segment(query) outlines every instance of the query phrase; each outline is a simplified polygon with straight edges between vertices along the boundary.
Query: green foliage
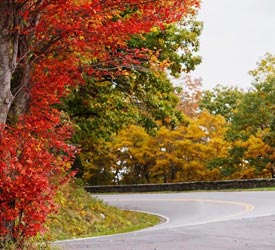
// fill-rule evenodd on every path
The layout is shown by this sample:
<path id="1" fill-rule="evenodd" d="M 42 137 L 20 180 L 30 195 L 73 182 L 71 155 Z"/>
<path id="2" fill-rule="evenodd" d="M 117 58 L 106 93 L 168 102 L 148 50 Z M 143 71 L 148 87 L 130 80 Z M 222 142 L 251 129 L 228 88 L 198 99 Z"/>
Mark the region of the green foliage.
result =
<path id="1" fill-rule="evenodd" d="M 227 87 L 218 85 L 212 90 L 207 90 L 203 92 L 202 98 L 200 101 L 199 105 L 200 109 L 204 109 L 208 110 L 211 114 L 216 115 L 221 115 L 228 121 L 232 121 L 232 116 L 233 118 L 234 114 L 238 108 L 244 94 L 244 92 L 243 91 L 238 89 L 239 88 Z"/>
<path id="2" fill-rule="evenodd" d="M 229 128 L 225 135 L 227 140 L 230 145 L 228 149 L 229 156 L 225 159 L 213 159 L 209 162 L 209 166 L 212 167 L 220 164 L 220 168 L 223 176 L 227 178 L 242 178 L 265 177 L 275 177 L 274 139 L 275 103 L 275 58 L 270 54 L 266 54 L 264 58 L 257 64 L 257 68 L 249 72 L 254 78 L 253 87 L 247 92 L 239 91 L 238 89 L 218 87 L 211 91 L 206 91 L 199 107 L 207 109 L 213 114 L 221 114 L 228 120 Z"/>
<path id="3" fill-rule="evenodd" d="M 172 75 L 178 77 L 183 72 L 187 73 L 195 69 L 196 65 L 198 65 L 201 61 L 201 57 L 196 54 L 199 49 L 199 37 L 201 33 L 202 29 L 202 22 L 197 21 L 194 16 L 189 16 L 180 22 L 176 24 L 171 24 L 162 29 L 156 27 L 149 33 L 145 35 L 139 35 L 133 36 L 132 40 L 129 42 L 130 46 L 140 48 L 144 47 L 159 53 L 159 61 L 165 61 L 169 64 L 168 67 Z"/>
<path id="4" fill-rule="evenodd" d="M 119 129 L 110 133 L 107 139 L 103 137 L 98 145 L 91 146 L 86 139 L 87 151 L 82 153 L 80 158 L 84 167 L 83 176 L 92 183 L 100 184 L 121 183 L 138 183 L 165 182 L 243 178 L 268 177 L 275 177 L 275 139 L 275 77 L 273 68 L 274 58 L 269 54 L 263 62 L 258 63 L 259 68 L 251 72 L 255 76 L 254 87 L 247 92 L 235 88 L 218 86 L 211 91 L 205 91 L 199 103 L 200 113 L 198 110 L 199 92 L 192 93 L 183 92 L 185 96 L 180 96 L 182 106 L 176 106 L 190 117 L 184 119 L 184 123 L 179 123 L 182 113 L 177 116 L 178 111 L 174 108 L 178 101 L 173 92 L 173 88 L 170 83 L 161 72 L 151 71 L 137 71 L 132 79 L 132 96 L 129 91 L 122 100 L 128 100 L 127 107 L 134 111 L 131 120 L 124 119 Z M 198 83 L 190 81 L 189 85 L 197 90 Z M 151 32 L 158 34 L 159 30 L 155 29 Z M 136 126 L 129 126 L 132 122 Z"/>
<path id="5" fill-rule="evenodd" d="M 275 177 L 275 139 L 275 77 L 273 67 L 273 58 L 269 54 L 264 61 L 259 63 L 259 68 L 251 72 L 255 76 L 254 87 L 247 92 L 235 88 L 218 86 L 211 91 L 205 91 L 200 101 L 199 82 L 193 82 L 187 78 L 187 86 L 191 87 L 183 91 L 181 96 L 176 97 L 173 92 L 174 88 L 161 71 L 154 71 L 148 64 L 148 71 L 137 71 L 133 74 L 127 76 L 129 81 L 125 81 L 125 76 L 120 76 L 113 87 L 105 81 L 103 89 L 110 91 L 107 95 L 114 94 L 111 104 L 101 103 L 99 98 L 92 104 L 96 106 L 105 106 L 94 116 L 88 115 L 88 121 L 92 116 L 95 121 L 101 117 L 102 128 L 97 123 L 93 128 L 96 132 L 89 137 L 89 129 L 85 130 L 85 126 L 79 125 L 81 133 L 77 134 L 80 139 L 75 140 L 81 144 L 85 142 L 83 150 L 79 158 L 83 172 L 81 176 L 92 184 L 172 182 L 181 181 L 210 180 L 240 178 Z M 115 105 L 117 98 L 125 105 L 113 106 L 113 111 L 126 106 L 128 118 L 122 112 L 120 117 L 119 112 L 111 119 L 106 116 L 106 105 Z M 107 126 L 109 120 L 114 120 L 117 126 Z M 160 30 L 153 28 L 152 33 L 159 34 Z M 83 124 L 87 124 L 87 120 L 83 118 Z M 122 121 L 115 120 L 117 115 Z M 177 106 L 178 99 L 182 102 Z M 99 85 L 99 90 L 103 87 Z M 104 133 L 100 133 L 100 128 Z"/>
<path id="6" fill-rule="evenodd" d="M 253 91 L 248 93 L 244 96 L 242 101 L 239 105 L 238 110 L 235 114 L 232 120 L 232 130 L 237 134 L 242 135 L 243 140 L 247 139 L 250 134 L 256 134 L 259 129 L 264 130 L 262 129 L 266 128 L 270 126 L 270 121 L 272 113 L 271 113 L 269 108 L 266 104 L 265 98 L 261 93 L 257 91 Z"/>
<path id="7" fill-rule="evenodd" d="M 237 133 L 243 133 L 247 135 L 254 135 L 260 130 L 262 131 L 268 128 L 272 130 L 272 124 L 274 124 L 275 116 L 275 58 L 271 54 L 267 54 L 258 64 L 258 68 L 257 68 L 249 73 L 254 77 L 254 89 L 250 91 L 243 96 L 242 100 L 239 104 L 237 111 L 234 116 L 232 123 L 232 127 L 236 130 Z"/>
<path id="8" fill-rule="evenodd" d="M 127 48 L 137 50 L 147 48 L 145 59 L 138 58 L 139 64 L 134 67 L 124 64 L 119 68 L 107 64 L 108 72 L 100 77 L 88 75 L 85 76 L 86 84 L 73 89 L 71 95 L 64 100 L 60 108 L 65 111 L 76 125 L 75 133 L 72 142 L 81 148 L 81 152 L 74 164 L 74 168 L 79 170 L 78 176 L 82 177 L 91 184 L 104 184 L 111 183 L 114 176 L 111 170 L 112 166 L 108 164 L 112 159 L 106 144 L 114 134 L 131 124 L 142 126 L 149 134 L 154 135 L 161 126 L 166 126 L 170 128 L 174 128 L 185 119 L 182 114 L 176 107 L 179 100 L 175 93 L 175 88 L 167 77 L 166 68 L 172 75 L 177 76 L 182 72 L 190 72 L 200 61 L 200 57 L 196 55 L 199 44 L 198 39 L 203 25 L 195 20 L 195 16 L 188 16 L 180 23 L 172 25 L 167 25 L 164 29 L 152 28 L 150 33 L 132 36 Z"/>
<path id="9" fill-rule="evenodd" d="M 157 76 L 154 72 L 140 72 L 136 74 L 136 84 L 143 94 L 135 96 L 136 100 L 136 104 L 139 110 L 139 114 L 138 119 L 136 123 L 142 126 L 150 133 L 154 133 L 154 130 L 158 129 L 162 125 L 170 127 L 175 127 L 178 122 L 183 120 L 182 114 L 176 110 L 176 106 L 178 102 L 178 97 L 174 93 L 174 88 L 171 83 L 163 72 L 158 72 Z"/>
<path id="10" fill-rule="evenodd" d="M 18 247 L 14 242 L 9 242 L 5 241 L 4 243 L 2 242 L 1 241 L 0 248 L 0 249 L 7 250 L 59 250 L 59 248 L 53 246 L 48 242 L 46 241 L 44 237 L 42 237 L 39 235 L 37 235 L 37 236 L 31 239 L 27 239 L 23 246 L 19 248 Z"/>

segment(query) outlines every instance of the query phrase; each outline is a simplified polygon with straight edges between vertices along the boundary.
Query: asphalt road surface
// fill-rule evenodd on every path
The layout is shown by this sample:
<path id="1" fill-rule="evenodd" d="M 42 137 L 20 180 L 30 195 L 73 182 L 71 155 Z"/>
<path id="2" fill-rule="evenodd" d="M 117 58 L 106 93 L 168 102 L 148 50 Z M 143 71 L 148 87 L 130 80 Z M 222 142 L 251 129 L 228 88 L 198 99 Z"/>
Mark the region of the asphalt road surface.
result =
<path id="1" fill-rule="evenodd" d="M 133 194 L 103 195 L 97 196 L 110 204 L 126 209 L 144 211 L 157 214 L 163 217 L 163 223 L 147 229 L 130 233 L 107 236 L 56 242 L 55 244 L 66 250 L 74 249 L 75 250 L 123 250 L 275 250 L 275 192 L 271 191 L 267 192 L 196 192 L 174 193 L 148 194 Z"/>

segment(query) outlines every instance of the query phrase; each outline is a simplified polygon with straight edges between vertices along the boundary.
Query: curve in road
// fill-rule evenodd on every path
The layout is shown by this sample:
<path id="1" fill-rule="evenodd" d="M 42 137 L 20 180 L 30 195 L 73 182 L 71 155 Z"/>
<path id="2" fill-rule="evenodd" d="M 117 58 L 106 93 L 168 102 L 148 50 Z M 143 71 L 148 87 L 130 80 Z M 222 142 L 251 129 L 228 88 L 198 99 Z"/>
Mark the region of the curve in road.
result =
<path id="1" fill-rule="evenodd" d="M 84 249 L 103 250 L 208 250 L 243 250 L 247 249 L 252 250 L 275 250 L 275 239 L 273 231 L 275 231 L 275 192 L 197 192 L 193 193 L 141 194 L 102 195 L 98 197 L 111 204 L 126 209 L 145 211 L 161 215 L 170 219 L 167 222 L 145 230 L 124 234 L 84 239 L 80 239 L 76 241 L 65 241 L 55 243 L 65 249 L 74 249 L 80 250 Z"/>

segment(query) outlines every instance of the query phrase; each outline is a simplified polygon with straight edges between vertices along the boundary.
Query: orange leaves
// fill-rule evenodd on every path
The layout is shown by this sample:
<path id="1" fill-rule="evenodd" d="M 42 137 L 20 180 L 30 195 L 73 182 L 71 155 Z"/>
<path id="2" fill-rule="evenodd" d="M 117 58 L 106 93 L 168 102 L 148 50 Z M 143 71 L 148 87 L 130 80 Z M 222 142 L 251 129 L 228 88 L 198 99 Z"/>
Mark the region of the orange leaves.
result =
<path id="1" fill-rule="evenodd" d="M 12 238 L 33 236 L 42 229 L 41 225 L 53 206 L 52 198 L 58 185 L 66 180 L 65 174 L 76 151 L 74 147 L 66 143 L 72 133 L 70 125 L 60 119 L 61 113 L 55 108 L 62 98 L 66 96 L 70 87 L 82 83 L 84 74 L 92 75 L 101 78 L 118 74 L 127 75 L 128 69 L 139 65 L 143 60 L 147 60 L 147 51 L 142 49 L 134 49 L 126 47 L 131 35 L 143 33 L 151 30 L 153 26 L 157 27 L 178 20 L 184 15 L 190 12 L 197 1 L 175 0 L 148 0 L 63 0 L 43 1 L 17 0 L 11 2 L 8 7 L 11 11 L 7 15 L 7 19 L 12 12 L 14 23 L 10 28 L 10 38 L 20 37 L 17 46 L 13 48 L 14 54 L 18 53 L 15 62 L 19 74 L 13 76 L 15 88 L 11 90 L 17 94 L 18 89 L 24 90 L 32 98 L 24 111 L 20 112 L 21 117 L 15 117 L 18 122 L 1 130 L 0 153 L 0 236 L 8 235 Z M 31 81 L 21 83 L 20 74 L 25 68 L 31 76 Z M 135 147 L 132 152 L 141 158 L 146 155 L 147 146 L 141 155 Z M 16 41 L 9 41 L 16 46 Z M 144 158 L 142 163 L 148 162 Z"/>
<path id="2" fill-rule="evenodd" d="M 189 125 L 178 125 L 173 131 L 163 126 L 157 131 L 155 136 L 149 136 L 141 127 L 135 126 L 130 126 L 122 130 L 114 139 L 110 144 L 110 150 L 113 155 L 113 161 L 112 165 L 116 165 L 116 169 L 119 173 L 120 181 L 141 183 L 146 181 L 157 182 L 191 181 L 200 180 L 214 180 L 220 178 L 220 173 L 219 169 L 209 169 L 207 165 L 208 161 L 218 158 L 228 157 L 228 144 L 223 138 L 224 134 L 220 132 L 224 131 L 225 121 L 219 117 L 213 116 L 203 111 L 197 118 L 190 120 Z"/>
<path id="3" fill-rule="evenodd" d="M 105 58 L 105 60 L 111 60 L 104 57 L 109 54 L 105 49 L 106 45 L 115 48 L 124 48 L 131 35 L 150 31 L 153 26 L 162 26 L 166 23 L 177 21 L 190 12 L 190 9 L 197 8 L 198 1 L 179 1 L 173 0 L 165 1 L 123 0 L 119 1 L 58 1 L 51 5 L 44 5 L 45 10 L 39 20 L 39 22 L 35 28 L 37 42 L 33 42 L 35 50 L 40 53 L 46 49 L 62 48 L 62 50 L 69 48 L 73 51 L 89 52 L 89 57 Z"/>
<path id="4" fill-rule="evenodd" d="M 256 157 L 260 156 L 265 157 L 269 155 L 270 151 L 272 151 L 274 150 L 263 141 L 263 138 L 259 137 L 259 135 L 257 136 L 251 135 L 248 139 L 248 140 L 242 143 L 242 147 L 243 146 L 247 148 L 246 154 L 245 152 L 246 157 Z"/>
<path id="5" fill-rule="evenodd" d="M 11 129 L 4 131 L 4 140 L 1 141 L 0 148 L 0 188 L 1 192 L 0 199 L 1 206 L 0 211 L 0 217 L 8 221 L 16 221 L 13 228 L 5 228 L 5 224 L 1 224 L 0 229 L 0 235 L 9 234 L 14 236 L 27 237 L 32 236 L 42 229 L 42 225 L 45 220 L 45 216 L 51 211 L 53 202 L 53 196 L 58 184 L 55 179 L 63 180 L 63 168 L 67 163 L 69 159 L 68 157 L 73 149 L 62 143 L 61 144 L 56 140 L 61 139 L 56 136 L 51 136 L 47 128 L 31 131 L 28 126 L 21 125 L 19 129 Z M 50 151 L 57 152 L 60 150 L 64 155 L 57 162 L 55 154 Z M 9 143 L 13 143 L 11 148 Z M 19 221 L 15 220 L 20 217 Z"/>
<path id="6" fill-rule="evenodd" d="M 3 132 L 3 139 L 0 143 L 0 201 L 1 205 L 0 212 L 0 217 L 9 222 L 15 222 L 12 228 L 6 227 L 7 223 L 0 224 L 0 235 L 8 234 L 14 237 L 27 237 L 34 236 L 41 230 L 47 214 L 51 212 L 53 205 L 53 197 L 58 185 L 65 179 L 63 171 L 68 170 L 68 164 L 70 163 L 75 152 L 75 148 L 65 142 L 71 136 L 71 128 L 60 120 L 60 113 L 51 106 L 58 103 L 60 98 L 67 93 L 66 87 L 71 81 L 67 75 L 58 75 L 58 70 L 60 71 L 62 66 L 68 66 L 71 70 L 72 66 L 64 63 L 57 69 L 58 65 L 50 65 L 42 64 L 37 67 L 33 79 L 32 100 L 30 104 L 29 113 L 20 118 L 15 127 L 7 127 Z M 51 68 L 49 73 L 44 73 Z"/>

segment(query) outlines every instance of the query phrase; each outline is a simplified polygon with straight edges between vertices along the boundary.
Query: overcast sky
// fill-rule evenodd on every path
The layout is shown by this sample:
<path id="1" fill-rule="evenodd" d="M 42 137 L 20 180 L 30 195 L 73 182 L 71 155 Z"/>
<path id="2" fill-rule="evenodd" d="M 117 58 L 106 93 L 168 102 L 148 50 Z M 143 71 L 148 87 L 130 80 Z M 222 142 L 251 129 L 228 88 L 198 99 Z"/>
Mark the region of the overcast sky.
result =
<path id="1" fill-rule="evenodd" d="M 201 44 L 199 54 L 203 57 L 203 61 L 192 75 L 195 77 L 202 77 L 203 89 L 211 89 L 218 84 L 230 86 L 237 86 L 241 88 L 246 89 L 251 86 L 251 78 L 248 74 L 248 71 L 256 68 L 256 63 L 268 52 L 275 55 L 275 0 L 202 0 L 202 4 L 198 19 L 204 22 L 204 29 L 200 39 Z"/>

